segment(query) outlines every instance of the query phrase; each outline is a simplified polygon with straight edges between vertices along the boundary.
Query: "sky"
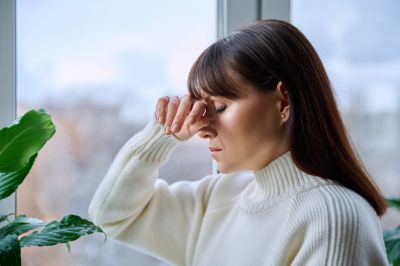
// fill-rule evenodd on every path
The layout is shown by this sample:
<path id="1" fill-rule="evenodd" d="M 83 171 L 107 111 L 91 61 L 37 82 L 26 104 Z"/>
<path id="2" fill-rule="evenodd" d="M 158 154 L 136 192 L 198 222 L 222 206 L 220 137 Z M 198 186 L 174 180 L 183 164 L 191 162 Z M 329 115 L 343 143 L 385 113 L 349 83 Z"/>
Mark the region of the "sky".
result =
<path id="1" fill-rule="evenodd" d="M 120 104 L 127 119 L 148 119 L 157 98 L 166 95 L 183 95 L 186 91 L 186 79 L 190 67 L 199 54 L 216 39 L 216 0 L 154 1 L 120 0 L 116 1 L 92 0 L 55 1 L 45 0 L 17 0 L 17 92 L 19 101 L 26 101 L 38 106 L 46 100 L 67 103 L 85 97 L 102 104 Z M 309 38 L 322 59 L 337 93 L 339 104 L 348 109 L 361 92 L 369 112 L 394 112 L 400 110 L 400 52 L 400 36 L 398 27 L 400 20 L 397 15 L 400 5 L 399 1 L 392 0 L 372 1 L 344 1 L 292 0 L 291 14 L 293 23 Z"/>
<path id="2" fill-rule="evenodd" d="M 216 39 L 216 5 L 214 1 L 131 1 L 127 0 L 107 1 L 88 0 L 80 1 L 51 1 L 47 0 L 33 1 L 19 0 L 17 4 L 17 31 L 18 97 L 34 104 L 40 104 L 45 99 L 68 102 L 85 97 L 102 104 L 120 104 L 124 106 L 124 113 L 131 113 L 132 119 L 147 119 L 150 114 L 149 104 L 154 104 L 158 97 L 166 95 L 181 95 L 186 93 L 186 78 L 191 65 L 199 54 Z"/>

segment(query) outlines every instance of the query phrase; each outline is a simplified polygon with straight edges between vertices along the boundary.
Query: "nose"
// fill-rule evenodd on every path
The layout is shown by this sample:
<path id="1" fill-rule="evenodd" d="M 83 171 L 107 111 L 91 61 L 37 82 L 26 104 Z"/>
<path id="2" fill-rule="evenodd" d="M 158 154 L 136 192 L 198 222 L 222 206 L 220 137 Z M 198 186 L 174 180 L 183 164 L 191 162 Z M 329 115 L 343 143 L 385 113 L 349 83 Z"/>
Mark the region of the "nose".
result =
<path id="1" fill-rule="evenodd" d="M 210 138 L 210 139 L 215 137 L 217 134 L 215 130 L 216 129 L 214 129 L 209 126 L 208 126 L 201 128 L 198 132 L 198 136 L 201 138 Z"/>
<path id="2" fill-rule="evenodd" d="M 209 106 L 206 106 L 206 113 L 203 115 L 206 117 L 208 121 L 208 125 L 202 128 L 198 131 L 198 136 L 201 138 L 214 138 L 217 134 L 217 133 L 213 125 L 215 124 L 215 118 L 212 114 L 212 112 Z"/>

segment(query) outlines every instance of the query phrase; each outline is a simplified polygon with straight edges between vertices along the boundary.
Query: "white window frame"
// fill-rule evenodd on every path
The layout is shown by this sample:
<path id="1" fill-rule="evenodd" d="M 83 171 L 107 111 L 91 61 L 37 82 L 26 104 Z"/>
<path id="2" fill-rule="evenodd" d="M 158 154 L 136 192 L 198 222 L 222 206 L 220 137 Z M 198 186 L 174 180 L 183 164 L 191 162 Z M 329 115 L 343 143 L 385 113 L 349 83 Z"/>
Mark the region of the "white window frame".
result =
<path id="1" fill-rule="evenodd" d="M 1 0 L 0 3 L 0 127 L 4 127 L 16 119 L 16 0 Z M 0 201 L 0 214 L 16 213 L 16 192 Z"/>
<path id="2" fill-rule="evenodd" d="M 0 3 L 0 127 L 8 124 L 16 118 L 16 0 L 1 0 Z M 224 36 L 242 24 L 259 19 L 266 19 L 270 18 L 281 19 L 290 22 L 290 0 L 217 0 L 217 38 Z M 16 195 L 14 193 L 7 198 L 0 201 L 0 214 L 7 214 L 12 212 L 16 212 Z M 212 173 L 218 173 L 216 162 L 213 159 Z"/>
<path id="3" fill-rule="evenodd" d="M 240 25 L 253 21 L 261 19 L 278 19 L 290 22 L 291 13 L 290 8 L 290 0 L 245 0 L 247 1 L 239 0 L 217 0 L 217 37 L 220 38 L 235 30 Z"/>

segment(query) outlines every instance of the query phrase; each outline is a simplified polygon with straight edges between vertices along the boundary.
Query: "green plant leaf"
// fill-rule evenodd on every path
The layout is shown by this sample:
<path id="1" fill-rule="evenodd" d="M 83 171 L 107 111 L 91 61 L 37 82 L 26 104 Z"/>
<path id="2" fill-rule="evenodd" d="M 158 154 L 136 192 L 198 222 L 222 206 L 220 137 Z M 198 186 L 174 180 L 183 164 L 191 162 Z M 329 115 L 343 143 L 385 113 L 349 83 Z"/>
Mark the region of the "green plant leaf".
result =
<path id="1" fill-rule="evenodd" d="M 0 228 L 0 239 L 8 235 L 13 234 L 17 235 L 18 236 L 21 234 L 37 228 L 42 227 L 46 225 L 46 223 L 38 219 L 34 218 L 28 217 L 25 215 L 19 215 L 12 221 L 8 224 Z"/>
<path id="2" fill-rule="evenodd" d="M 100 232 L 104 233 L 105 237 L 107 238 L 106 234 L 102 230 L 101 228 L 95 225 L 90 221 L 82 218 L 76 215 L 67 215 L 59 221 L 53 221 L 47 224 L 40 232 L 36 231 L 20 239 L 21 247 L 34 246 L 49 246 L 76 240 L 82 236 L 94 233 L 95 232 Z"/>
<path id="3" fill-rule="evenodd" d="M 386 241 L 399 240 L 400 242 L 400 226 L 397 227 L 393 229 L 387 230 L 384 231 L 384 240 Z"/>
<path id="4" fill-rule="evenodd" d="M 71 247 L 70 242 L 66 242 L 65 244 L 67 247 L 69 253 L 70 253 Z"/>
<path id="5" fill-rule="evenodd" d="M 38 154 L 34 154 L 30 159 L 29 163 L 24 167 L 16 171 L 12 172 L 4 173 L 0 173 L 0 199 L 6 198 L 7 197 L 13 193 L 24 180 L 25 178 L 28 174 Z"/>
<path id="6" fill-rule="evenodd" d="M 400 226 L 393 229 L 384 231 L 384 238 L 387 255 L 390 263 L 394 265 L 400 265 Z"/>
<path id="7" fill-rule="evenodd" d="M 30 161 L 33 155 L 37 154 L 44 145 L 55 133 L 55 127 L 49 114 L 43 109 L 37 110 L 32 110 L 26 113 L 21 117 L 16 119 L 7 127 L 2 128 L 0 131 L 0 173 L 14 172 L 19 170 L 27 165 Z"/>
<path id="8" fill-rule="evenodd" d="M 385 199 L 387 204 L 389 207 L 393 207 L 399 209 L 400 211 L 400 198 L 387 198 Z"/>
<path id="9" fill-rule="evenodd" d="M 10 213 L 6 215 L 0 215 L 0 223 L 1 223 L 8 219 L 8 217 L 14 214 L 15 213 Z"/>
<path id="10" fill-rule="evenodd" d="M 12 234 L 0 239 L 0 265 L 3 266 L 21 266 L 21 250 L 20 243 L 17 237 L 17 236 Z"/>

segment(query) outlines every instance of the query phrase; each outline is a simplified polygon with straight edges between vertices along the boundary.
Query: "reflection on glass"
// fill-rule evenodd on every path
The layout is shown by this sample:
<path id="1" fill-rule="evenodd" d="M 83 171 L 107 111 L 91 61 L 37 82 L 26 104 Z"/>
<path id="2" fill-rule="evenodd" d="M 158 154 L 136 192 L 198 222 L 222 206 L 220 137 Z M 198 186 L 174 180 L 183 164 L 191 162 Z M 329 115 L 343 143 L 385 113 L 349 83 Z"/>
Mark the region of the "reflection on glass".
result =
<path id="1" fill-rule="evenodd" d="M 18 107 L 17 116 L 31 109 L 45 108 L 52 116 L 58 131 L 40 153 L 35 165 L 27 179 L 17 192 L 17 213 L 22 213 L 48 221 L 59 218 L 68 213 L 74 213 L 87 218 L 87 210 L 91 197 L 120 147 L 148 122 L 155 109 L 157 99 L 165 95 L 182 95 L 186 93 L 186 79 L 190 66 L 201 51 L 214 41 L 216 35 L 215 10 L 216 4 L 214 0 L 200 1 L 160 1 L 156 4 L 152 2 L 119 0 L 111 2 L 105 1 L 56 2 L 52 1 L 22 1 L 17 1 Z M 22 249 L 23 265 L 59 265 L 164 265 L 157 260 L 110 240 L 103 245 L 103 236 L 92 235 L 71 243 L 71 255 L 64 245 L 39 248 L 26 248 Z M 174 151 L 171 159 L 160 171 L 160 175 L 170 183 L 181 179 L 196 180 L 210 173 L 212 167 L 206 141 L 195 137 Z"/>

